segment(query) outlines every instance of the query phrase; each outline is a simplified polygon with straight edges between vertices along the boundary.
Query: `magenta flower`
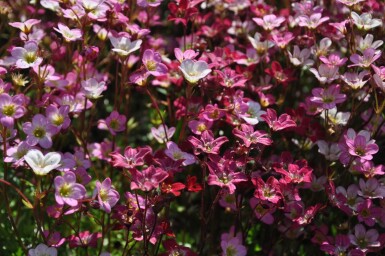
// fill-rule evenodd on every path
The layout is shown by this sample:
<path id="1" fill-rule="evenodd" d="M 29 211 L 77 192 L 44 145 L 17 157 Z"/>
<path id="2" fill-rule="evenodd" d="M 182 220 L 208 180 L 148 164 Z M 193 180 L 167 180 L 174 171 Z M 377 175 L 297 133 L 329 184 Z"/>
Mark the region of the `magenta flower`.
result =
<path id="1" fill-rule="evenodd" d="M 275 28 L 280 26 L 285 20 L 285 18 L 283 17 L 277 17 L 276 15 L 272 14 L 267 14 L 269 15 L 264 15 L 263 18 L 253 18 L 253 21 L 263 28 L 265 30 L 271 31 L 272 30 Z"/>
<path id="2" fill-rule="evenodd" d="M 168 70 L 166 66 L 162 62 L 161 64 L 162 59 L 160 54 L 151 49 L 147 49 L 143 54 L 142 61 L 148 73 L 154 76 L 159 76 L 164 75 L 166 74 Z"/>
<path id="3" fill-rule="evenodd" d="M 4 94 L 0 94 L 0 123 L 4 126 L 9 128 L 13 128 L 14 124 L 14 120 L 19 118 L 23 116 L 25 114 L 26 110 L 24 106 L 24 96 L 20 95 L 10 96 L 9 94 L 3 93 Z"/>
<path id="4" fill-rule="evenodd" d="M 278 117 L 276 111 L 273 109 L 269 108 L 268 110 L 267 108 L 267 114 L 260 115 L 262 119 L 264 119 L 271 129 L 274 131 L 282 130 L 288 128 L 297 126 L 296 123 L 292 120 L 291 116 L 287 114 L 283 114 Z"/>
<path id="5" fill-rule="evenodd" d="M 96 196 L 100 206 L 100 208 L 108 213 L 112 212 L 111 211 L 111 208 L 115 206 L 118 201 L 120 197 L 118 192 L 114 189 L 112 188 L 111 184 L 111 180 L 110 178 L 106 178 L 101 184 L 98 180 L 96 183 L 96 186 L 93 195 L 94 199 Z"/>
<path id="6" fill-rule="evenodd" d="M 241 236 L 233 236 L 233 232 L 228 233 L 230 234 L 222 234 L 221 238 L 221 242 L 222 256 L 245 256 L 247 255 L 247 251 L 246 247 L 242 245 L 242 240 Z"/>
<path id="7" fill-rule="evenodd" d="M 233 134 L 237 137 L 243 140 L 243 144 L 244 143 L 246 147 L 250 147 L 252 144 L 256 145 L 260 144 L 268 146 L 272 144 L 273 141 L 271 140 L 266 132 L 262 131 L 254 131 L 254 129 L 251 125 L 243 124 L 241 126 L 241 130 L 237 129 L 239 128 L 234 128 L 233 130 Z"/>
<path id="8" fill-rule="evenodd" d="M 160 168 L 156 168 L 153 166 L 151 166 L 141 171 L 136 170 L 136 169 L 132 171 L 132 174 L 131 189 L 134 190 L 150 191 L 159 187 L 159 184 L 163 181 L 168 177 L 168 173 Z"/>
<path id="9" fill-rule="evenodd" d="M 282 49 L 286 48 L 289 43 L 295 38 L 291 32 L 285 32 L 282 34 L 273 34 L 272 37 L 273 41 L 276 45 Z"/>
<path id="10" fill-rule="evenodd" d="M 344 94 L 340 94 L 340 86 L 338 85 L 332 85 L 327 88 L 328 89 L 320 88 L 314 88 L 312 91 L 313 97 L 310 98 L 311 101 L 320 105 L 323 109 L 327 109 L 328 110 L 333 108 L 337 106 L 335 105 L 341 103 L 346 100 L 346 95 Z"/>
<path id="11" fill-rule="evenodd" d="M 275 204 L 282 198 L 281 188 L 280 187 L 280 183 L 277 179 L 272 176 L 270 176 L 265 183 L 261 177 L 253 178 L 252 181 L 256 188 L 255 192 L 254 193 L 254 197 L 255 197 L 263 201 L 268 201 Z"/>
<path id="12" fill-rule="evenodd" d="M 98 128 L 104 130 L 109 130 L 112 135 L 116 136 L 118 132 L 121 132 L 125 130 L 126 128 L 126 123 L 127 119 L 125 115 L 121 115 L 116 111 L 112 111 L 109 117 L 106 118 L 106 120 L 99 120 L 98 124 Z"/>
<path id="13" fill-rule="evenodd" d="M 362 135 L 357 135 L 354 139 L 354 140 L 347 139 L 346 142 L 347 148 L 348 146 L 348 151 L 350 155 L 358 157 L 363 160 L 370 160 L 374 157 L 372 155 L 376 154 L 378 152 L 379 148 L 377 144 L 376 145 L 374 140 L 370 140 L 368 141 L 366 137 Z"/>
<path id="14" fill-rule="evenodd" d="M 67 238 L 68 242 L 69 242 L 69 246 L 71 249 L 77 247 L 89 247 L 96 248 L 97 246 L 97 240 L 102 237 L 102 234 L 100 233 L 90 233 L 89 231 L 85 231 L 83 232 L 79 232 L 79 234 L 77 235 L 72 235 Z"/>
<path id="15" fill-rule="evenodd" d="M 147 154 L 151 153 L 151 148 L 147 147 L 140 147 L 136 149 L 127 146 L 124 151 L 124 156 L 117 152 L 115 152 L 111 153 L 113 167 L 120 167 L 129 169 L 138 166 L 142 166 L 144 163 L 144 158 Z"/>
<path id="16" fill-rule="evenodd" d="M 363 222 L 367 225 L 371 227 L 375 225 L 375 220 L 381 217 L 382 211 L 382 209 L 373 205 L 372 200 L 368 199 L 366 199 L 366 200 L 357 205 L 358 221 Z"/>
<path id="17" fill-rule="evenodd" d="M 312 178 L 312 170 L 310 167 L 306 166 L 300 166 L 296 164 L 288 164 L 287 171 L 283 168 L 279 168 L 275 167 L 275 171 L 283 175 L 284 179 L 287 183 L 310 183 Z"/>
<path id="18" fill-rule="evenodd" d="M 57 127 L 51 124 L 51 123 L 47 118 L 40 114 L 38 114 L 33 117 L 32 122 L 27 122 L 23 124 L 23 130 L 27 135 L 27 136 L 26 140 L 29 145 L 34 146 L 38 144 L 42 147 L 47 149 L 51 147 L 52 145 L 52 138 L 50 138 L 58 132 Z"/>
<path id="19" fill-rule="evenodd" d="M 235 172 L 234 167 L 234 166 L 225 164 L 227 165 L 219 165 L 216 163 L 212 162 L 208 162 L 207 165 L 209 169 L 209 174 L 207 180 L 208 185 L 213 185 L 218 186 L 222 188 L 226 188 L 228 190 L 229 194 L 233 194 L 236 190 L 236 186 L 235 185 L 241 182 L 246 181 L 249 179 L 247 177 L 244 173 L 240 172 Z"/>
<path id="20" fill-rule="evenodd" d="M 64 243 L 66 239 L 62 237 L 61 236 L 59 232 L 55 231 L 52 231 L 46 230 L 43 232 L 45 239 L 46 237 L 47 243 L 48 245 L 54 247 L 59 247 Z"/>
<path id="21" fill-rule="evenodd" d="M 340 67 L 344 65 L 347 61 L 347 58 L 340 58 L 340 56 L 336 54 L 332 54 L 327 57 L 323 56 L 319 57 L 320 60 L 325 64 L 333 67 L 335 66 Z"/>
<path id="22" fill-rule="evenodd" d="M 148 6 L 155 7 L 159 6 L 162 2 L 164 0 L 137 0 L 137 5 L 141 7 L 146 7 Z"/>
<path id="23" fill-rule="evenodd" d="M 70 171 L 66 171 L 63 176 L 59 176 L 55 177 L 54 181 L 55 189 L 55 196 L 56 202 L 60 205 L 68 204 L 70 206 L 74 207 L 78 205 L 78 201 L 84 198 L 86 194 L 86 190 L 83 185 L 76 183 L 76 175 Z"/>
<path id="24" fill-rule="evenodd" d="M 363 53 L 363 56 L 362 56 L 358 54 L 354 54 L 350 57 L 350 61 L 355 64 L 348 65 L 350 66 L 348 67 L 358 66 L 364 68 L 369 68 L 375 61 L 381 57 L 381 52 L 379 53 L 375 50 L 371 48 L 367 48 Z"/>
<path id="25" fill-rule="evenodd" d="M 219 152 L 221 145 L 229 141 L 228 140 L 225 136 L 222 136 L 216 139 L 214 139 L 213 133 L 209 130 L 207 130 L 202 133 L 200 140 L 195 137 L 191 136 L 190 136 L 188 140 L 194 147 L 194 151 L 196 155 L 198 155 L 202 152 L 204 152 L 208 154 L 219 154 Z"/>

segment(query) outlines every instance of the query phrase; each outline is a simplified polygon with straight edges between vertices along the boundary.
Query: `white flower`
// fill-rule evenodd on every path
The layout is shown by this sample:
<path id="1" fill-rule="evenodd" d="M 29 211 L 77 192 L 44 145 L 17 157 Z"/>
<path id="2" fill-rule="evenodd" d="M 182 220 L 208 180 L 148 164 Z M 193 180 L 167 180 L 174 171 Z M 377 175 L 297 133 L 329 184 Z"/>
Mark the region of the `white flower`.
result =
<path id="1" fill-rule="evenodd" d="M 267 52 L 268 49 L 274 46 L 274 44 L 272 41 L 268 40 L 262 41 L 261 39 L 262 35 L 260 33 L 256 32 L 254 36 L 255 37 L 248 36 L 248 39 L 252 45 L 256 50 L 259 54 Z"/>
<path id="2" fill-rule="evenodd" d="M 336 143 L 329 143 L 323 140 L 319 140 L 315 143 L 317 144 L 319 148 L 318 152 L 323 155 L 324 155 L 326 159 L 330 161 L 334 161 L 338 160 L 340 154 L 340 150 L 338 144 Z"/>
<path id="3" fill-rule="evenodd" d="M 110 36 L 109 38 L 114 48 L 111 50 L 115 52 L 120 56 L 127 56 L 131 53 L 139 49 L 142 43 L 142 40 L 136 40 L 131 42 L 131 41 L 128 37 L 122 36 L 123 37 L 118 37 Z"/>
<path id="4" fill-rule="evenodd" d="M 255 125 L 259 123 L 259 121 L 262 121 L 261 115 L 266 113 L 265 111 L 261 110 L 261 107 L 259 103 L 252 101 L 248 101 L 247 103 L 248 109 L 244 116 L 243 114 L 241 117 L 247 122 L 245 123 L 247 123 L 251 125 Z"/>
<path id="5" fill-rule="evenodd" d="M 159 143 L 163 143 L 169 139 L 173 136 L 176 130 L 175 127 L 171 127 L 169 128 L 165 125 L 161 125 L 157 128 L 153 127 L 151 128 L 151 132 L 153 136 Z M 167 137 L 166 135 L 167 133 Z"/>
<path id="6" fill-rule="evenodd" d="M 33 149 L 28 151 L 28 152 L 24 157 L 24 159 L 32 169 L 36 175 L 42 176 L 47 174 L 54 169 L 55 169 L 60 166 L 61 156 L 60 154 L 55 152 L 51 152 L 45 155 L 39 150 L 35 149 Z"/>
<path id="7" fill-rule="evenodd" d="M 43 60 L 41 57 L 38 57 L 38 51 L 39 49 L 37 43 L 33 41 L 29 41 L 25 43 L 24 48 L 22 47 L 14 47 L 11 52 L 12 56 L 5 59 L 3 63 L 3 65 L 14 65 L 18 68 L 22 69 L 26 69 L 32 67 L 34 67 L 40 65 Z"/>
<path id="8" fill-rule="evenodd" d="M 328 116 L 327 114 L 328 119 L 332 124 L 337 125 L 346 125 L 350 117 L 350 112 L 337 112 L 337 108 L 335 107 L 333 108 L 328 110 Z M 325 119 L 326 111 L 323 111 L 321 114 L 321 118 Z"/>
<path id="9" fill-rule="evenodd" d="M 196 84 L 199 80 L 205 77 L 212 71 L 208 66 L 208 64 L 204 61 L 198 61 L 194 62 L 194 61 L 190 59 L 185 59 L 187 60 L 183 60 L 179 68 L 182 72 L 186 80 L 192 84 Z"/>
<path id="10" fill-rule="evenodd" d="M 57 256 L 57 249 L 53 247 L 48 247 L 48 246 L 44 244 L 40 244 L 34 249 L 30 249 L 28 252 L 28 256 Z"/>
<path id="11" fill-rule="evenodd" d="M 81 82 L 82 88 L 87 98 L 94 99 L 101 97 L 101 93 L 105 90 L 106 90 L 105 82 L 104 81 L 100 82 L 93 78 L 91 78 Z"/>
<path id="12" fill-rule="evenodd" d="M 290 60 L 291 63 L 296 66 L 301 66 L 299 65 L 308 66 L 312 66 L 314 63 L 315 62 L 311 59 L 309 59 L 311 52 L 310 50 L 305 48 L 306 49 L 300 50 L 300 48 L 296 45 L 295 44 L 293 54 L 290 52 L 288 52 L 288 53 Z"/>
<path id="13" fill-rule="evenodd" d="M 374 36 L 371 34 L 367 34 L 364 39 L 360 36 L 357 36 L 356 39 L 356 44 L 357 50 L 361 52 L 362 53 L 364 53 L 365 50 L 370 48 L 375 49 L 376 49 L 381 46 L 382 46 L 383 42 L 384 41 L 380 40 L 372 41 L 374 40 Z M 378 53 L 380 53 L 376 51 L 376 55 Z M 379 49 L 378 51 L 380 51 Z"/>
<path id="14" fill-rule="evenodd" d="M 166 155 L 175 161 L 182 160 L 184 160 L 182 164 L 185 166 L 193 164 L 196 162 L 194 155 L 184 152 L 177 146 L 178 145 L 171 141 L 167 143 L 167 148 L 164 152 Z"/>
<path id="15" fill-rule="evenodd" d="M 372 15 L 369 13 L 364 13 L 360 15 L 359 16 L 356 12 L 352 12 L 351 15 L 352 18 L 354 23 L 357 27 L 358 29 L 363 30 L 369 30 L 378 26 L 380 26 L 382 25 L 382 21 L 380 19 L 372 18 Z"/>

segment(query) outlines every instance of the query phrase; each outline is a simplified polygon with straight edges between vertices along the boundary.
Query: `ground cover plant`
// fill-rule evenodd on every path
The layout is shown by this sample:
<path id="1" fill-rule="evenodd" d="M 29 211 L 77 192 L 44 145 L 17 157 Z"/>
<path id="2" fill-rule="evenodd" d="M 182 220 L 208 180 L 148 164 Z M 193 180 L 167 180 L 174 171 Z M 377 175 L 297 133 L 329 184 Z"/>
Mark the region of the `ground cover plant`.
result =
<path id="1" fill-rule="evenodd" d="M 385 255 L 385 59 L 383 54 L 385 35 L 384 22 L 385 2 L 376 0 L 270 1 L 251 0 L 0 0 L 0 255 L 124 255 L 339 255 Z"/>

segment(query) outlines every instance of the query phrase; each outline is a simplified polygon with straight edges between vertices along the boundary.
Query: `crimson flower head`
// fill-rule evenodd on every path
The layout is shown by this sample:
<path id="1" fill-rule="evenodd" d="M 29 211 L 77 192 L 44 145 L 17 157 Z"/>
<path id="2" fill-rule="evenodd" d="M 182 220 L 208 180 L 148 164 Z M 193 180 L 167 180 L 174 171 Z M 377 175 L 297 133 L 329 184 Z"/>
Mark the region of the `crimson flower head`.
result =
<path id="1" fill-rule="evenodd" d="M 235 172 L 234 169 L 233 165 L 219 165 L 213 162 L 208 162 L 210 163 L 207 163 L 210 173 L 208 177 L 208 184 L 218 186 L 222 188 L 226 188 L 229 192 L 229 194 L 233 194 L 235 191 L 236 187 L 235 185 L 241 182 L 246 181 L 249 179 L 247 177 L 244 173 L 240 172 Z"/>
<path id="2" fill-rule="evenodd" d="M 204 0 L 196 0 L 192 1 L 186 0 L 180 0 L 176 2 L 178 3 L 172 2 L 171 1 L 168 5 L 170 12 L 169 17 L 168 15 L 168 20 L 173 21 L 177 24 L 181 23 L 185 26 L 187 26 L 187 23 L 189 19 L 198 14 L 198 9 L 194 6 L 199 3 L 203 1 Z"/>
<path id="3" fill-rule="evenodd" d="M 197 183 L 197 177 L 195 176 L 188 176 L 187 178 L 187 182 L 186 187 L 187 185 L 187 190 L 191 192 L 198 192 L 202 190 L 201 184 Z"/>
<path id="4" fill-rule="evenodd" d="M 310 167 L 306 166 L 300 166 L 296 164 L 289 164 L 287 170 L 283 168 L 274 168 L 276 171 L 284 176 L 284 180 L 289 183 L 300 183 L 304 182 L 306 183 L 310 183 L 312 178 L 311 173 L 312 175 L 312 170 Z"/>
<path id="5" fill-rule="evenodd" d="M 210 130 L 207 130 L 202 133 L 200 140 L 195 137 L 191 136 L 189 137 L 189 141 L 194 147 L 195 154 L 198 155 L 201 153 L 200 151 L 210 154 L 218 154 L 220 149 L 221 145 L 229 141 L 228 140 L 225 136 L 222 136 L 216 139 L 214 139 L 213 134 Z"/>
<path id="6" fill-rule="evenodd" d="M 264 201 L 268 201 L 275 204 L 282 198 L 282 195 L 279 181 L 275 178 L 272 176 L 270 176 L 265 183 L 261 177 L 253 178 L 252 180 L 253 184 L 257 187 L 254 193 L 254 197 Z"/>
<path id="7" fill-rule="evenodd" d="M 271 129 L 274 131 L 282 130 L 291 127 L 295 127 L 296 125 L 295 121 L 292 120 L 291 116 L 287 114 L 283 114 L 278 117 L 277 116 L 276 110 L 268 108 L 270 109 L 267 109 L 267 114 L 261 115 L 261 118 L 264 119 Z"/>
<path id="8" fill-rule="evenodd" d="M 280 63 L 276 61 L 273 61 L 271 67 L 272 68 L 269 68 L 265 69 L 265 73 L 266 73 L 272 77 L 279 83 L 285 85 L 287 85 L 287 83 L 293 81 L 294 79 L 293 74 L 293 70 L 289 69 L 290 68 L 284 69 L 283 69 Z"/>

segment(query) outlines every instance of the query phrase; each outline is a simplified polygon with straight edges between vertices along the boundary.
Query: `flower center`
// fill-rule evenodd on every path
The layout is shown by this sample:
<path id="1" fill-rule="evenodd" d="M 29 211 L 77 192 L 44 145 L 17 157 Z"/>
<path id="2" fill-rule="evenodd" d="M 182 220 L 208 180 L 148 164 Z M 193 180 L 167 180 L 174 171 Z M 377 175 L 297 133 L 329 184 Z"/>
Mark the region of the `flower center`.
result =
<path id="1" fill-rule="evenodd" d="M 235 256 L 237 255 L 237 251 L 236 248 L 234 248 L 231 244 L 230 246 L 226 248 L 226 255 L 229 256 Z"/>
<path id="2" fill-rule="evenodd" d="M 25 61 L 30 64 L 35 62 L 37 58 L 37 56 L 35 52 L 27 52 L 24 56 Z"/>
<path id="3" fill-rule="evenodd" d="M 205 131 L 207 128 L 205 124 L 203 123 L 202 123 L 198 125 L 197 128 L 198 131 L 201 132 Z"/>
<path id="4" fill-rule="evenodd" d="M 151 60 L 149 60 L 148 62 L 147 60 L 146 66 L 149 71 L 155 71 L 156 69 L 157 63 L 155 61 Z"/>
<path id="5" fill-rule="evenodd" d="M 61 123 L 62 125 L 64 121 L 64 117 L 62 115 L 58 114 L 54 114 L 52 117 L 52 123 L 57 126 L 61 125 Z"/>
<path id="6" fill-rule="evenodd" d="M 15 112 L 15 105 L 11 104 L 9 105 L 7 105 L 3 106 L 2 113 L 7 116 L 13 116 Z"/>
<path id="7" fill-rule="evenodd" d="M 71 195 L 72 191 L 72 186 L 70 184 L 66 183 L 64 183 L 63 186 L 62 185 L 59 192 L 62 197 L 67 197 Z"/>
<path id="8" fill-rule="evenodd" d="M 173 158 L 177 160 L 182 159 L 182 153 L 180 152 L 174 152 L 173 154 Z"/>
<path id="9" fill-rule="evenodd" d="M 37 138 L 41 138 L 45 136 L 46 132 L 44 128 L 42 127 L 36 127 L 34 131 L 33 130 L 33 135 Z"/>
<path id="10" fill-rule="evenodd" d="M 101 189 L 99 193 L 100 197 L 102 201 L 107 201 L 108 197 L 108 191 L 104 189 Z"/>

